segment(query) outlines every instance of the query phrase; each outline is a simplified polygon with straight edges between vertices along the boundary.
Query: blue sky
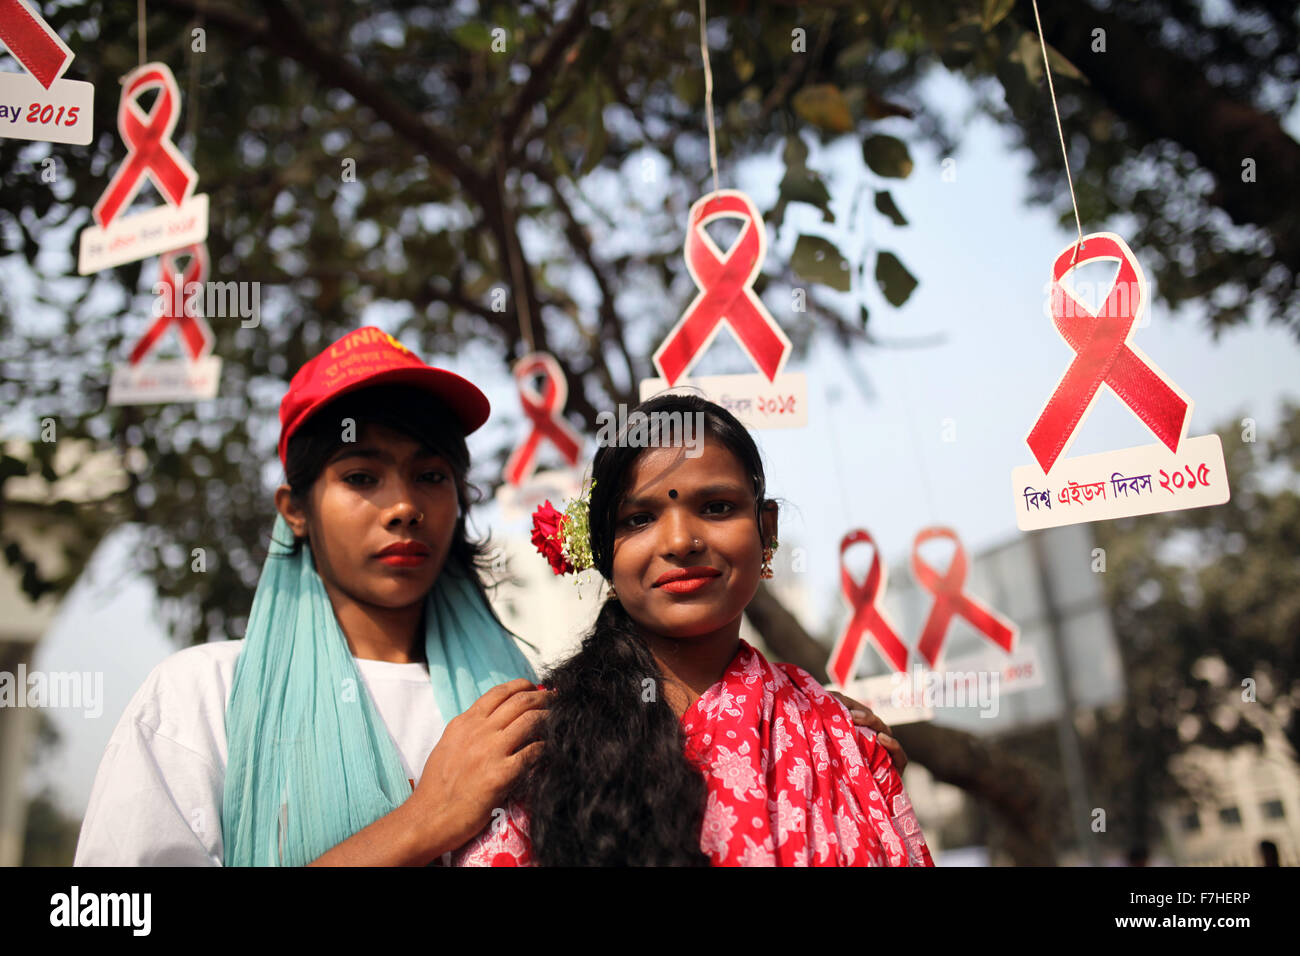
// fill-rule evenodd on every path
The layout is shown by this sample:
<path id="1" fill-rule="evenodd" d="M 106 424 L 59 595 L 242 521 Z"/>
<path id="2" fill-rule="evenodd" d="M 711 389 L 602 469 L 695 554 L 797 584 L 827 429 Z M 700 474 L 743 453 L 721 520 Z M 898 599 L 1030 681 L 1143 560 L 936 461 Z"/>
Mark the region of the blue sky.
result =
<path id="1" fill-rule="evenodd" d="M 803 371 L 809 378 L 809 427 L 759 433 L 771 492 L 787 502 L 780 524 L 782 545 L 807 551 L 808 626 L 825 629 L 838 613 L 838 541 L 845 531 L 860 526 L 869 529 L 892 564 L 907 552 L 916 529 L 937 522 L 953 526 L 973 553 L 1018 535 L 1010 494 L 1010 469 L 1031 460 L 1023 436 L 1073 355 L 1042 310 L 1050 262 L 1072 237 L 1046 208 L 1025 206 L 1027 158 L 1010 151 L 1003 132 L 987 119 L 966 122 L 953 183 L 941 180 L 940 156 L 914 145 L 915 170 L 907 180 L 887 183 L 910 226 L 882 226 L 874 236 L 909 265 L 922 282 L 903 309 L 893 309 L 868 290 L 873 330 L 883 337 L 945 335 L 943 344 L 921 349 L 858 348 L 847 355 L 825 340 L 788 371 Z M 80 817 L 104 746 L 123 708 L 151 668 L 172 650 L 155 623 L 149 587 L 138 579 L 120 587 L 112 574 L 129 544 L 129 531 L 106 542 L 37 651 L 35 667 L 49 671 L 104 671 L 104 716 L 94 721 L 72 712 L 50 711 L 64 738 L 62 749 L 28 781 L 32 787 L 49 782 L 66 811 Z M 1212 340 L 1198 311 L 1188 308 L 1176 317 L 1157 303 L 1134 340 L 1195 402 L 1188 435 L 1201 435 L 1225 420 L 1253 417 L 1265 441 L 1284 398 L 1300 402 L 1300 348 L 1291 334 L 1259 320 Z M 1070 451 L 1073 456 L 1152 442 L 1150 434 L 1117 399 L 1103 395 Z M 470 376 L 487 391 L 495 409 L 514 415 L 518 402 L 503 362 L 485 349 L 471 348 L 455 357 L 423 356 Z M 810 154 L 809 164 L 825 171 L 841 218 L 864 171 L 856 143 L 846 141 Z M 734 185 L 750 191 L 761 209 L 772 205 L 780 164 L 762 157 L 744 165 Z M 970 100 L 964 84 L 941 73 L 929 79 L 924 103 L 962 118 Z M 822 231 L 820 213 L 795 205 L 768 256 L 788 255 L 798 231 Z M 481 458 L 497 448 L 505 419 L 471 438 L 471 451 Z M 523 535 L 523 528 L 502 523 L 490 505 L 478 517 L 498 535 Z M 853 363 L 876 393 L 865 401 L 846 363 Z M 943 441 L 946 419 L 956 440 Z"/>

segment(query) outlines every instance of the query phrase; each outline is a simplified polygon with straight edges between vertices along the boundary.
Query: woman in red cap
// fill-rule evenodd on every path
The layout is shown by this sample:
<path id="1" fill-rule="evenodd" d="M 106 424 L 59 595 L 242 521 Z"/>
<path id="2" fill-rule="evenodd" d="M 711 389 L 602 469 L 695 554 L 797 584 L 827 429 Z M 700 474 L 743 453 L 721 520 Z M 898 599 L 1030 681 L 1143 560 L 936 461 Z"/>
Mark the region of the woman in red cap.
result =
<path id="1" fill-rule="evenodd" d="M 469 456 L 464 439 L 488 418 L 488 400 L 475 385 L 449 372 L 427 366 L 385 332 L 368 327 L 351 332 L 298 370 L 281 405 L 280 456 L 287 480 L 275 493 L 277 517 L 244 640 L 201 644 L 174 654 L 156 668 L 132 700 L 112 736 L 96 778 L 75 857 L 78 865 L 182 865 L 427 864 L 454 850 L 483 828 L 506 791 L 542 747 L 536 738 L 547 695 L 536 688 L 531 667 L 488 605 L 479 574 L 483 548 L 466 534 Z"/>

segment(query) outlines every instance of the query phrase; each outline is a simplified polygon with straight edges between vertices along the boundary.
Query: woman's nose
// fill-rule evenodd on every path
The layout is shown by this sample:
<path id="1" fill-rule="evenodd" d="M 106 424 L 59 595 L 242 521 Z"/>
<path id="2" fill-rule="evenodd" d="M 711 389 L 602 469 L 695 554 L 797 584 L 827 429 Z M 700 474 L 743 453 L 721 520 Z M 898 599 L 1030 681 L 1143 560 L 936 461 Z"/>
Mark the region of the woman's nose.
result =
<path id="1" fill-rule="evenodd" d="M 393 506 L 390 512 L 387 523 L 389 527 L 399 527 L 408 524 L 412 526 L 419 524 L 424 517 L 416 506 L 407 499 Z"/>
<path id="2" fill-rule="evenodd" d="M 673 508 L 666 512 L 663 518 L 664 537 L 662 543 L 666 554 L 680 557 L 698 550 L 699 536 L 695 534 L 693 523 L 677 509 Z"/>
<path id="3" fill-rule="evenodd" d="M 385 522 L 388 527 L 399 527 L 403 525 L 416 525 L 424 518 L 415 502 L 414 488 L 407 482 L 403 481 L 393 483 L 396 490 L 396 496 L 388 508 Z"/>

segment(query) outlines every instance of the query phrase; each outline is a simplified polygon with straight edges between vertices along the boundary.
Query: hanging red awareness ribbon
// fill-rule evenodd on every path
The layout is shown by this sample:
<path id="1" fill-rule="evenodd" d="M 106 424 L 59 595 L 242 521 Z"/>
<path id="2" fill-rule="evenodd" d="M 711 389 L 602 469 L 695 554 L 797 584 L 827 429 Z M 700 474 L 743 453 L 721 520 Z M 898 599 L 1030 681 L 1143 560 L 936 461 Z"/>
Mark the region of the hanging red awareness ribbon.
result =
<path id="1" fill-rule="evenodd" d="M 93 208 L 94 218 L 100 227 L 106 227 L 135 197 L 147 176 L 171 205 L 179 206 L 192 194 L 199 176 L 171 140 L 179 115 L 179 91 L 171 70 L 163 63 L 150 63 L 133 71 L 124 78 L 118 113 L 119 134 L 130 152 Z M 151 88 L 159 91 L 150 113 L 144 113 L 136 101 Z"/>
<path id="2" fill-rule="evenodd" d="M 0 39 L 13 55 L 31 75 L 47 89 L 61 76 L 73 58 L 71 51 L 40 14 L 22 0 L 0 0 Z"/>
<path id="3" fill-rule="evenodd" d="M 1009 653 L 1014 645 L 1017 633 L 1015 627 L 978 600 L 962 591 L 968 570 L 967 557 L 961 542 L 952 530 L 942 527 L 923 528 L 914 539 L 912 554 L 912 567 L 915 580 L 935 597 L 918 644 L 918 651 L 933 669 L 938 660 L 953 615 L 961 616 L 992 642 Z M 919 549 L 924 542 L 940 538 L 951 540 L 955 546 L 953 558 L 946 572 L 941 577 L 936 570 L 921 559 Z"/>
<path id="4" fill-rule="evenodd" d="M 1190 414 L 1191 402 L 1129 341 L 1146 301 L 1146 280 L 1140 266 L 1122 238 L 1109 232 L 1088 235 L 1074 262 L 1069 261 L 1076 247 L 1071 243 L 1054 262 L 1050 298 L 1053 324 L 1076 354 L 1026 439 L 1041 468 L 1046 474 L 1068 447 L 1103 383 L 1121 399 L 1171 451 L 1176 451 Z M 1101 309 L 1095 315 L 1059 284 L 1062 277 L 1076 266 L 1096 260 L 1120 261 L 1118 274 Z"/>
<path id="5" fill-rule="evenodd" d="M 691 276 L 701 290 L 652 357 L 660 374 L 671 386 L 693 366 L 726 321 L 754 365 L 771 381 L 782 367 L 791 348 L 791 343 L 751 287 L 760 270 L 766 253 L 766 228 L 750 197 L 737 190 L 722 190 L 698 200 L 691 208 L 685 243 L 685 260 Z M 724 217 L 744 219 L 740 236 L 724 256 L 704 230 L 709 221 Z"/>
<path id="6" fill-rule="evenodd" d="M 886 572 L 874 541 L 866 530 L 856 530 L 845 535 L 840 546 L 842 592 L 853 610 L 853 616 L 837 641 L 828 663 L 828 673 L 839 686 L 844 687 L 855 675 L 864 645 L 864 638 L 868 636 L 886 661 L 898 672 L 906 671 L 908 653 L 897 632 L 876 605 L 885 593 Z M 843 556 L 850 547 L 859 543 L 870 544 L 874 551 L 871 566 L 862 584 L 855 583 L 844 563 Z"/>
<path id="7" fill-rule="evenodd" d="M 210 327 L 201 315 L 196 302 L 202 302 L 202 287 L 207 278 L 209 264 L 206 243 L 199 243 L 164 253 L 159 260 L 161 276 L 153 291 L 164 300 L 163 312 L 132 350 L 129 362 L 133 365 L 139 363 L 155 348 L 172 323 L 177 324 L 186 351 L 192 360 L 197 360 L 210 352 L 215 341 Z M 177 269 L 176 260 L 187 253 L 191 259 L 182 275 Z M 198 283 L 200 288 L 190 294 L 190 285 Z"/>
<path id="8" fill-rule="evenodd" d="M 555 357 L 545 353 L 531 353 L 518 361 L 513 371 L 524 412 L 532 423 L 532 429 L 525 442 L 514 450 L 505 466 L 505 480 L 514 486 L 521 485 L 535 470 L 538 447 L 544 437 L 552 442 L 571 466 L 577 464 L 581 449 L 581 437 L 561 416 L 567 397 L 567 381 Z M 539 374 L 543 379 L 542 392 L 538 392 L 531 380 Z"/>

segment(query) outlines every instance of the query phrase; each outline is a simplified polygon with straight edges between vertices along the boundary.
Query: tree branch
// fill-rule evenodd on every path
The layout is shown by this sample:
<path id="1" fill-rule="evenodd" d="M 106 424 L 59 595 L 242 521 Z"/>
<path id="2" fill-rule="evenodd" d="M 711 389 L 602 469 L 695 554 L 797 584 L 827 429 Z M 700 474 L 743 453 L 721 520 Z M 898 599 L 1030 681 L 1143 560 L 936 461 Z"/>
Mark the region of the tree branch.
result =
<path id="1" fill-rule="evenodd" d="M 589 24 L 588 0 L 577 0 L 570 15 L 549 38 L 546 45 L 530 65 L 529 77 L 508 109 L 500 127 L 504 156 L 512 155 L 514 140 L 524 116 L 544 95 L 555 82 L 562 66 L 557 71 L 557 65 L 561 57 Z"/>
<path id="2" fill-rule="evenodd" d="M 313 41 L 296 15 L 280 0 L 259 0 L 267 15 L 265 20 L 255 20 L 222 7 L 212 7 L 202 0 L 154 0 L 156 5 L 191 14 L 202 12 L 208 24 L 221 27 L 232 34 L 242 46 L 259 45 L 295 60 L 314 74 L 326 85 L 342 90 L 372 110 L 397 133 L 454 176 L 467 192 L 482 203 L 489 190 L 487 179 L 459 156 L 455 146 L 441 133 L 381 86 L 366 77 L 344 58 L 325 49 Z"/>
<path id="3" fill-rule="evenodd" d="M 1254 223 L 1269 229 L 1278 258 L 1295 273 L 1300 273 L 1300 231 L 1295 228 L 1297 209 L 1289 186 L 1300 179 L 1300 145 L 1285 132 L 1277 118 L 1227 94 L 1206 78 L 1203 66 L 1150 41 L 1142 30 L 1119 16 L 1081 4 L 1055 4 L 1042 9 L 1044 38 L 1080 70 L 1111 110 L 1151 136 L 1170 140 L 1191 151 L 1217 181 L 1211 201 L 1225 210 L 1236 223 Z M 1243 182 L 1243 159 L 1255 158 L 1260 182 Z M 1093 29 L 1106 30 L 1106 53 L 1093 53 Z M 1032 13 L 1021 3 L 1018 16 L 1027 29 L 1034 30 Z"/>
<path id="4" fill-rule="evenodd" d="M 541 163 L 529 163 L 524 167 L 547 185 L 563 218 L 566 239 L 592 275 L 600 294 L 598 307 L 600 340 L 615 345 L 626 365 L 630 384 L 636 382 L 636 368 L 626 342 L 625 326 L 614 305 L 613 283 L 606 268 L 596 257 L 586 228 L 577 218 L 571 206 L 562 192 L 552 169 Z M 616 388 L 606 369 L 606 386 L 615 400 L 628 402 L 632 397 Z"/>

